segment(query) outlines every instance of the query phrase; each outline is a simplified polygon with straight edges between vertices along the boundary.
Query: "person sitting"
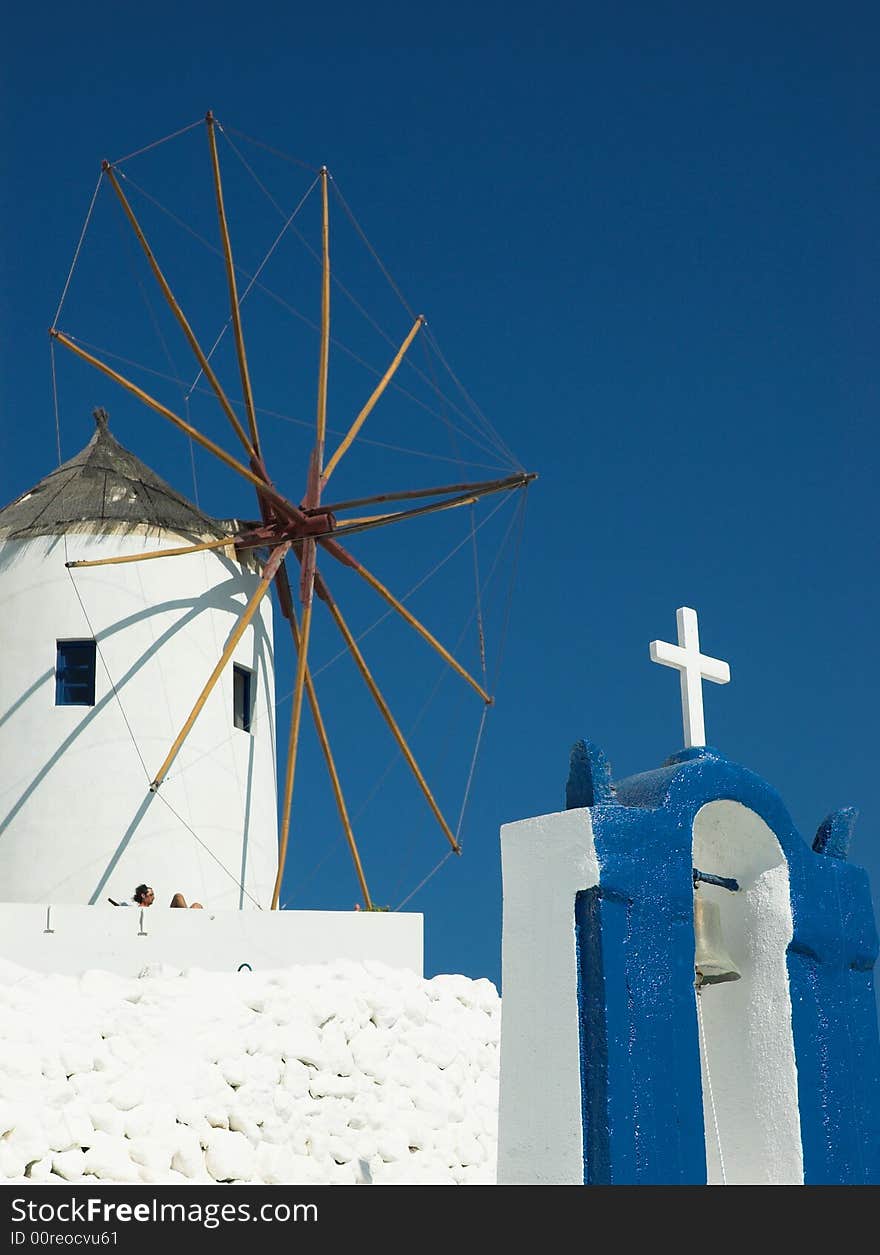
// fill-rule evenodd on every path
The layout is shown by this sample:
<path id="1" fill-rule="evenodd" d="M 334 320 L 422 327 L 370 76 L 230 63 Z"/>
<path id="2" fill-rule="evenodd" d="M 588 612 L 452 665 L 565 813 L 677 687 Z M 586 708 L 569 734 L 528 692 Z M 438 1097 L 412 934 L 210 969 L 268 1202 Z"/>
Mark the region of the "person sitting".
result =
<path id="1" fill-rule="evenodd" d="M 144 884 L 137 886 L 132 896 L 132 902 L 143 907 L 152 905 L 155 896 L 152 888 Z M 118 901 L 108 896 L 107 901 L 111 904 L 118 907 L 127 907 L 131 904 L 127 901 Z"/>
<path id="2" fill-rule="evenodd" d="M 179 892 L 174 894 L 170 904 L 171 908 L 187 908 L 187 903 L 183 895 Z M 190 907 L 190 909 L 204 909 L 201 903 L 193 902 Z"/>

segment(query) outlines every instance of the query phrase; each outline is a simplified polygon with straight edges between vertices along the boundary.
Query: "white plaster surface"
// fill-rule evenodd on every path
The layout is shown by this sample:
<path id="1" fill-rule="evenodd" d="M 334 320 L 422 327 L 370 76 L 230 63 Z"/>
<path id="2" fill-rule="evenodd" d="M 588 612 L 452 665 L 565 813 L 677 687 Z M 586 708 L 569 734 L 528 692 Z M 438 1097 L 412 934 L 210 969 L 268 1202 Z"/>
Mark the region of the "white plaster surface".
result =
<path id="1" fill-rule="evenodd" d="M 25 1184 L 176 1183 L 354 1184 L 479 1184 L 495 1182 L 500 1002 L 491 982 L 444 975 L 425 981 L 414 972 L 377 963 L 338 963 L 229 974 L 156 966 L 138 979 L 92 970 L 79 978 L 40 974 L 0 961 L 0 1182 Z"/>
<path id="2" fill-rule="evenodd" d="M 211 971 L 235 972 L 242 963 L 249 963 L 255 972 L 296 964 L 315 964 L 341 960 L 372 960 L 423 975 L 423 917 L 417 913 L 288 911 L 185 910 L 156 905 L 146 908 L 0 903 L 0 953 L 5 959 L 42 972 L 75 975 L 96 967 L 123 976 L 136 977 L 148 964 L 168 964 L 180 968 L 195 967 Z"/>
<path id="3" fill-rule="evenodd" d="M 498 1180 L 500 1184 L 583 1184 L 583 1145 L 577 988 L 578 984 L 574 910 L 576 893 L 599 884 L 599 869 L 588 808 L 570 810 L 505 825 L 501 831 L 503 883 L 502 985 L 504 1001 L 499 1122 Z"/>
<path id="4" fill-rule="evenodd" d="M 66 570 L 65 562 L 188 544 L 172 533 L 140 530 L 125 535 L 75 533 L 0 544 L 0 884 L 6 901 L 80 903 L 128 898 L 141 881 L 153 885 L 160 901 L 178 892 L 211 908 L 268 906 L 277 866 L 277 842 L 272 614 L 269 596 L 236 648 L 233 660 L 257 672 L 252 735 L 233 727 L 232 663 L 226 668 L 157 796 L 147 789 L 219 657 L 238 616 L 258 582 L 258 575 L 221 551 L 105 567 Z M 95 707 L 55 706 L 56 640 L 93 637 L 99 644 Z"/>
<path id="5" fill-rule="evenodd" d="M 703 883 L 698 891 L 720 906 L 725 945 L 743 975 L 741 980 L 704 988 L 700 998 L 707 1050 L 701 1049 L 708 1176 L 709 1184 L 803 1184 L 803 1163 L 786 951 L 793 934 L 787 863 L 774 833 L 758 815 L 738 802 L 722 800 L 704 805 L 694 820 L 694 864 L 702 870 L 738 880 L 741 889 L 736 894 Z"/>

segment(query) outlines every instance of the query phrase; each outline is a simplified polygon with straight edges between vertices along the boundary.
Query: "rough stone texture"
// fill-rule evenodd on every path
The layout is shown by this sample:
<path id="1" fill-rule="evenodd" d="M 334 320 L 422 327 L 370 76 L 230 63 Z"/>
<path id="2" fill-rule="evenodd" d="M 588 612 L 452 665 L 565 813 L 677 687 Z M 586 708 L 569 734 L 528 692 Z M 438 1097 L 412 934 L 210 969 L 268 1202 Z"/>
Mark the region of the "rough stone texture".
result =
<path id="1" fill-rule="evenodd" d="M 425 980 L 410 971 L 372 963 L 339 962 L 263 973 L 152 970 L 136 980 L 94 970 L 80 978 L 41 975 L 0 962 L 0 1182 L 39 1182 L 340 1184 L 351 1183 L 485 1184 L 495 1182 L 500 1001 L 492 983 L 452 975 Z"/>

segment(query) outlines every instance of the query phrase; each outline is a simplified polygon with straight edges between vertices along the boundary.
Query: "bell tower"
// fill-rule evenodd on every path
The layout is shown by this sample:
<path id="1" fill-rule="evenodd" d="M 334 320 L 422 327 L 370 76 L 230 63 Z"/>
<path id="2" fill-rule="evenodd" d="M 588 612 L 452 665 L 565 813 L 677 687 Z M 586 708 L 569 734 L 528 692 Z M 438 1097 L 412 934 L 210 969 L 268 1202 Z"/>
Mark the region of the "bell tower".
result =
<path id="1" fill-rule="evenodd" d="M 581 740 L 572 751 L 564 810 L 502 827 L 504 1033 L 502 1037 L 498 1181 L 503 1184 L 848 1184 L 880 1182 L 880 1058 L 873 979 L 878 943 L 866 874 L 846 860 L 855 811 L 835 811 L 820 827 L 811 847 L 803 840 L 772 786 L 705 743 L 698 675 L 724 683 L 726 666 L 699 654 L 694 611 L 679 612 L 679 646 L 651 646 L 652 659 L 681 669 L 686 748 L 655 769 L 617 782 L 601 749 Z"/>

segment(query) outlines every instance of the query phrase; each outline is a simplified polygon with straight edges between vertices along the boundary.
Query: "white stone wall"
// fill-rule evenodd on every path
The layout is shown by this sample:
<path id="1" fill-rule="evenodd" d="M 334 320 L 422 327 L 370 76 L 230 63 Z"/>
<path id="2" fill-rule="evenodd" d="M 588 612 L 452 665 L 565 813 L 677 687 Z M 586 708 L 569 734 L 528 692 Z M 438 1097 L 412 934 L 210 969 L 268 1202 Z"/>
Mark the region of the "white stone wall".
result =
<path id="1" fill-rule="evenodd" d="M 40 975 L 0 961 L 0 1183 L 16 1186 L 144 1184 L 210 1185 L 216 1182 L 283 1184 L 491 1184 L 495 1181 L 500 1003 L 491 982 L 444 974 L 427 981 L 400 966 L 347 961 L 224 974 L 161 968 L 136 979 L 91 970 L 78 978 Z M 392 920 L 369 921 L 385 932 Z M 235 913 L 248 922 L 259 919 L 256 913 Z"/>
<path id="2" fill-rule="evenodd" d="M 499 1110 L 498 1184 L 583 1184 L 583 1145 L 575 902 L 576 894 L 599 884 L 599 871 L 589 810 L 583 807 L 502 826 L 503 914 L 502 965 L 503 1018 Z"/>
<path id="3" fill-rule="evenodd" d="M 177 892 L 217 910 L 269 905 L 277 864 L 277 841 L 272 614 L 269 595 L 237 647 L 234 659 L 257 673 L 252 734 L 233 727 L 232 663 L 226 668 L 157 796 L 147 789 L 219 657 L 236 620 L 260 578 L 222 550 L 144 562 L 67 571 L 65 562 L 187 544 L 174 534 L 138 531 L 125 535 L 72 534 L 0 544 L 0 896 L 10 902 L 85 903 L 130 897 L 138 882 L 151 883 L 161 903 Z M 55 706 L 56 640 L 96 636 L 98 645 L 95 707 Z"/>

